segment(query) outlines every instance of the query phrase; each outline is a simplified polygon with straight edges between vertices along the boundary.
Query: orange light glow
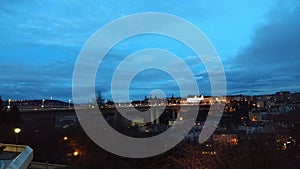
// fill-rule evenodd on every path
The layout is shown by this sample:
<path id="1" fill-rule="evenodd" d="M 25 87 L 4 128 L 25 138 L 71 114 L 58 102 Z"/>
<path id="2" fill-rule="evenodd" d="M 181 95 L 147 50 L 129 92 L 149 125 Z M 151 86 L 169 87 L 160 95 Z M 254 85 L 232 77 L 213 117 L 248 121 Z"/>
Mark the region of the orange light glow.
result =
<path id="1" fill-rule="evenodd" d="M 74 151 L 73 154 L 74 156 L 78 156 L 79 154 L 79 152 L 78 151 Z"/>

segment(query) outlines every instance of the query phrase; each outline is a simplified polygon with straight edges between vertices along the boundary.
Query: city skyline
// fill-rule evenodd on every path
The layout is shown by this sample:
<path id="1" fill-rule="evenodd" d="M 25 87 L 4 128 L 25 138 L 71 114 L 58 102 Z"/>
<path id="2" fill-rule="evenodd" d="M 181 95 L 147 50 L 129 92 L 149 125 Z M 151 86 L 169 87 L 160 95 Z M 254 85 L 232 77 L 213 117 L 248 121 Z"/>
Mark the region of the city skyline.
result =
<path id="1" fill-rule="evenodd" d="M 0 6 L 0 15 L 2 19 L 0 38 L 2 38 L 0 56 L 1 61 L 0 66 L 0 94 L 3 99 L 40 99 L 53 97 L 59 100 L 69 100 L 72 96 L 72 75 L 78 54 L 89 37 L 96 31 L 109 22 L 122 16 L 147 11 L 169 13 L 183 18 L 192 23 L 208 37 L 218 52 L 225 70 L 228 95 L 238 94 L 253 95 L 272 93 L 279 91 L 300 92 L 299 72 L 299 44 L 300 34 L 297 29 L 300 24 L 299 20 L 300 8 L 298 1 L 280 1 L 274 0 L 261 2 L 235 2 L 234 7 L 228 3 L 215 1 L 203 3 L 203 1 L 183 2 L 161 2 L 157 4 L 146 2 L 133 1 L 129 3 L 125 1 L 105 1 L 100 4 L 95 3 L 89 6 L 85 3 L 75 2 L 72 6 L 65 2 L 32 2 L 28 3 L 13 1 L 3 2 Z M 96 80 L 97 90 L 101 90 L 104 96 L 109 98 L 109 91 L 110 83 L 114 70 L 123 58 L 136 51 L 147 48 L 160 48 L 168 50 L 181 57 L 191 69 L 194 74 L 200 89 L 200 94 L 209 95 L 210 85 L 208 76 L 203 65 L 198 63 L 197 58 L 191 50 L 177 41 L 160 36 L 144 35 L 125 40 L 113 48 L 101 64 Z M 172 78 L 168 75 L 155 70 L 150 70 L 141 73 L 136 76 L 131 85 L 131 93 L 133 98 L 143 98 L 152 89 L 161 89 L 165 91 L 167 96 L 178 95 L 178 87 Z"/>

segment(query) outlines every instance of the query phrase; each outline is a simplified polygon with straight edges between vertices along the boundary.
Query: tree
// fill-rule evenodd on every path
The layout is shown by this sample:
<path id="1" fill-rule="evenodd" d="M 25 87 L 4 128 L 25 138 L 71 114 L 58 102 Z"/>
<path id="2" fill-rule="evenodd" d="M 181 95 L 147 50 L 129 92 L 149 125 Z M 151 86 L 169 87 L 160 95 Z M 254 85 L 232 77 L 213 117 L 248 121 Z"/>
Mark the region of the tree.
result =
<path id="1" fill-rule="evenodd" d="M 105 105 L 103 95 L 102 97 L 101 91 L 97 91 L 97 95 L 96 99 L 98 106 L 102 106 Z"/>

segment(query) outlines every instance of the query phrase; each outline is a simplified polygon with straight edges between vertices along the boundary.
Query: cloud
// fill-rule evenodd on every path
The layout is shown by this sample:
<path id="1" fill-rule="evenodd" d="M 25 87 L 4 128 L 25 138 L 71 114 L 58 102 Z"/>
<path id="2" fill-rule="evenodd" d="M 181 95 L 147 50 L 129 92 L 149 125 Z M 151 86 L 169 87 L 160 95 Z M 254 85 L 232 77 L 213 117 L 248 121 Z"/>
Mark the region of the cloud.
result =
<path id="1" fill-rule="evenodd" d="M 233 61 L 232 69 L 227 71 L 227 75 L 228 87 L 234 90 L 262 90 L 271 91 L 286 90 L 300 90 L 300 83 L 299 79 L 300 75 L 300 59 L 299 61 L 300 53 L 300 33 L 299 29 L 300 25 L 300 4 L 286 4 L 282 2 L 277 6 L 281 7 L 276 8 L 269 13 L 267 22 L 263 25 L 257 28 L 253 35 L 251 44 L 247 47 L 240 51 Z"/>
<path id="2" fill-rule="evenodd" d="M 271 68 L 277 70 L 284 67 L 288 70 L 294 71 L 295 66 L 300 62 L 299 58 L 300 50 L 300 32 L 298 28 L 300 27 L 300 5 L 296 5 L 298 7 L 290 11 L 280 10 L 276 12 L 272 12 L 272 17 L 268 23 L 264 25 L 257 29 L 252 39 L 252 42 L 250 46 L 240 52 L 236 59 L 239 67 L 243 68 L 245 64 L 250 66 L 261 65 L 265 65 L 267 69 Z M 259 69 L 263 69 L 261 66 Z"/>
<path id="3" fill-rule="evenodd" d="M 63 61 L 58 61 L 56 62 L 49 63 L 42 65 L 36 65 L 14 64 L 7 64 L 3 63 L 0 65 L 1 69 L 0 74 L 0 82 L 1 80 L 0 89 L 1 93 L 0 94 L 5 99 L 11 98 L 12 99 L 18 98 L 25 99 L 34 99 L 49 98 L 50 96 L 54 96 L 57 98 L 65 100 L 66 97 L 71 97 L 71 80 L 73 68 L 73 65 L 67 62 Z"/>
<path id="4" fill-rule="evenodd" d="M 58 96 L 67 100 L 70 94 L 72 73 L 76 58 L 85 42 L 94 32 L 109 22 L 122 16 L 139 12 L 148 12 L 153 11 L 173 14 L 186 19 L 194 24 L 208 36 L 222 55 L 220 60 L 229 62 L 227 56 L 236 54 L 239 48 L 252 39 L 252 41 L 248 47 L 240 51 L 238 55 L 225 66 L 229 89 L 233 92 L 260 92 L 272 87 L 278 89 L 290 88 L 296 90 L 299 85 L 299 61 L 297 57 L 299 53 L 299 33 L 297 29 L 299 25 L 299 6 L 292 3 L 284 5 L 280 4 L 278 9 L 272 11 L 267 22 L 256 30 L 252 38 L 248 36 L 257 23 L 262 23 L 262 16 L 276 0 L 269 0 L 258 2 L 235 2 L 234 7 L 231 3 L 215 1 L 205 2 L 194 0 L 188 3 L 168 1 L 144 1 L 134 0 L 130 2 L 124 0 L 120 1 L 107 0 L 102 2 L 87 1 L 83 2 L 73 1 L 71 6 L 69 1 L 11 1 L 5 0 L 0 5 L 0 15 L 1 21 L 0 30 L 0 61 L 0 93 L 3 97 L 26 98 L 39 98 L 51 95 Z M 133 37 L 121 43 L 111 50 L 100 65 L 97 76 L 96 84 L 103 93 L 109 95 L 110 82 L 114 71 L 124 58 L 135 51 L 147 48 L 159 48 L 167 50 L 177 55 L 188 64 L 194 74 L 202 94 L 210 90 L 210 83 L 209 78 L 202 63 L 192 51 L 179 42 L 161 37 L 146 35 L 139 37 Z M 132 87 L 137 95 L 152 88 L 162 88 L 171 93 L 178 92 L 178 87 L 173 79 L 160 73 L 148 71 L 135 78 Z M 181 71 L 173 62 L 174 71 Z M 142 75 L 147 76 L 146 80 Z"/>

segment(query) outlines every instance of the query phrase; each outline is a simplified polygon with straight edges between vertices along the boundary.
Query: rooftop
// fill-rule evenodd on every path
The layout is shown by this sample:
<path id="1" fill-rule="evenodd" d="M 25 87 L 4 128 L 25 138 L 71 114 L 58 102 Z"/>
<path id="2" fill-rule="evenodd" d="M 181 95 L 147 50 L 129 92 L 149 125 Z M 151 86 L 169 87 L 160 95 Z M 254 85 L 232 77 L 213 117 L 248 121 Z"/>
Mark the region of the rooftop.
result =
<path id="1" fill-rule="evenodd" d="M 33 158 L 33 151 L 29 146 L 10 144 L 6 144 L 0 143 L 0 148 L 1 146 L 0 153 L 0 169 L 26 169 L 29 165 L 31 162 Z"/>

